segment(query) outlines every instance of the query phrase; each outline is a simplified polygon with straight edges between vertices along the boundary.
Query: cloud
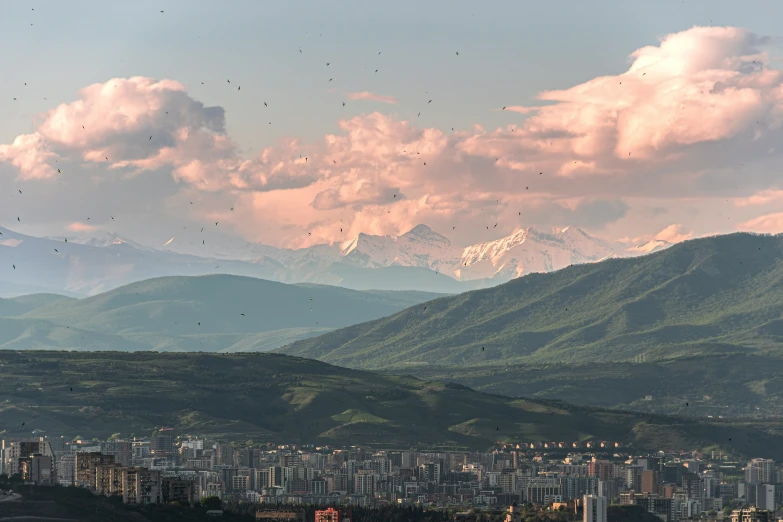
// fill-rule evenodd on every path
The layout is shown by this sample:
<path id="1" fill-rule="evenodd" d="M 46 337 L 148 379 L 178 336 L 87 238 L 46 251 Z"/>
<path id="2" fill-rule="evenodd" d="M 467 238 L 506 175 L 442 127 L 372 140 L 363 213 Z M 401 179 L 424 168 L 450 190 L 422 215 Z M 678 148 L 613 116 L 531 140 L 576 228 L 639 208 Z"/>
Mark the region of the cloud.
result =
<path id="1" fill-rule="evenodd" d="M 686 231 L 685 227 L 681 224 L 673 224 L 668 226 L 656 234 L 653 239 L 665 241 L 672 243 L 676 243 L 690 239 L 694 236 L 693 232 Z"/>
<path id="2" fill-rule="evenodd" d="M 383 95 L 377 94 L 367 91 L 359 92 L 348 93 L 347 96 L 349 100 L 360 100 L 373 101 L 390 104 L 397 104 L 398 100 L 393 96 Z"/>
<path id="3" fill-rule="evenodd" d="M 775 189 L 768 189 L 747 197 L 741 198 L 737 198 L 734 203 L 739 207 L 758 206 L 767 204 L 771 202 L 783 201 L 783 190 Z"/>
<path id="4" fill-rule="evenodd" d="M 74 222 L 69 224 L 67 228 L 69 231 L 76 232 L 90 232 L 94 231 L 98 229 L 98 227 L 86 223 L 78 222 Z"/>
<path id="5" fill-rule="evenodd" d="M 49 150 L 42 137 L 38 134 L 18 135 L 12 144 L 0 145 L 0 161 L 11 163 L 18 169 L 23 179 L 51 179 L 57 175 L 57 170 L 49 164 L 50 160 L 54 159 L 57 155 Z"/>
<path id="6" fill-rule="evenodd" d="M 776 234 L 783 233 L 783 212 L 776 213 L 771 213 L 754 218 L 739 224 L 737 228 L 741 231 L 750 231 Z"/>
<path id="7" fill-rule="evenodd" d="M 733 227 L 737 221 L 749 222 L 743 209 L 774 202 L 779 190 L 780 135 L 783 128 L 783 72 L 769 68 L 764 38 L 734 27 L 694 27 L 631 53 L 629 69 L 617 75 L 600 76 L 569 88 L 542 92 L 536 97 L 540 106 L 509 105 L 505 111 L 520 114 L 519 122 L 489 131 L 478 124 L 472 130 L 447 133 L 375 111 L 339 121 L 337 131 L 306 145 L 293 138 L 267 145 L 256 158 L 243 159 L 227 132 L 224 111 L 193 99 L 179 82 L 138 77 L 112 80 L 82 89 L 77 100 L 48 111 L 35 131 L 0 147 L 0 160 L 13 165 L 21 179 L 49 183 L 58 176 L 54 165 L 69 161 L 95 167 L 95 177 L 117 171 L 132 176 L 165 174 L 182 191 L 177 200 L 197 201 L 199 205 L 185 208 L 200 216 L 215 216 L 249 239 L 291 246 L 346 239 L 357 232 L 398 234 L 423 221 L 439 231 L 459 230 L 462 243 L 487 240 L 487 226 L 500 233 L 527 224 L 575 225 L 612 231 L 615 237 L 654 238 L 677 241 L 707 232 L 717 222 Z M 737 214 L 733 223 L 717 210 L 716 201 L 732 200 Z M 349 93 L 349 99 L 392 102 L 396 99 L 367 92 Z M 634 212 L 634 206 L 643 198 L 646 211 Z M 697 231 L 689 219 L 703 223 Z M 675 210 L 687 206 L 689 214 Z"/>
<path id="8" fill-rule="evenodd" d="M 616 76 L 602 76 L 566 90 L 542 92 L 537 99 L 555 103 L 537 108 L 536 113 L 511 132 L 507 129 L 470 137 L 461 145 L 463 152 L 490 157 L 520 157 L 507 163 L 509 167 L 522 171 L 539 169 L 561 176 L 629 175 L 650 176 L 674 166 L 687 171 L 696 164 L 701 168 L 720 165 L 727 159 L 737 165 L 750 159 L 756 150 L 766 150 L 777 141 L 776 135 L 783 123 L 783 72 L 766 68 L 767 58 L 757 47 L 763 40 L 743 29 L 718 27 L 698 27 L 665 37 L 660 45 L 641 48 L 631 55 L 633 62 L 628 71 Z M 734 154 L 739 146 L 746 147 L 739 158 Z"/>
<path id="9" fill-rule="evenodd" d="M 676 243 L 694 238 L 694 233 L 686 230 L 682 224 L 672 224 L 667 226 L 663 229 L 656 233 L 642 235 L 635 237 L 624 237 L 617 240 L 618 242 L 629 245 L 641 246 L 642 247 L 648 243 L 654 241 L 664 241 L 670 243 Z M 632 249 L 641 252 L 647 251 L 644 248 L 640 249 L 634 248 Z"/>
<path id="10" fill-rule="evenodd" d="M 512 106 L 507 106 L 501 110 L 523 114 L 530 114 L 539 110 L 541 107 L 534 107 Z"/>
<path id="11" fill-rule="evenodd" d="M 62 104 L 43 115 L 43 120 L 34 133 L 18 136 L 12 144 L 0 146 L 0 160 L 11 163 L 19 169 L 20 178 L 24 180 L 54 178 L 58 173 L 52 164 L 58 158 L 78 159 L 85 164 L 100 164 L 112 169 L 128 169 L 136 173 L 169 168 L 175 180 L 197 186 L 206 191 L 216 191 L 228 189 L 247 190 L 275 190 L 299 187 L 313 182 L 318 176 L 299 159 L 295 140 L 287 140 L 275 148 L 268 148 L 257 158 L 248 161 L 239 157 L 236 145 L 226 133 L 224 110 L 220 107 L 209 107 L 191 98 L 180 82 L 140 77 L 112 79 L 104 83 L 93 84 L 81 90 L 76 101 Z"/>

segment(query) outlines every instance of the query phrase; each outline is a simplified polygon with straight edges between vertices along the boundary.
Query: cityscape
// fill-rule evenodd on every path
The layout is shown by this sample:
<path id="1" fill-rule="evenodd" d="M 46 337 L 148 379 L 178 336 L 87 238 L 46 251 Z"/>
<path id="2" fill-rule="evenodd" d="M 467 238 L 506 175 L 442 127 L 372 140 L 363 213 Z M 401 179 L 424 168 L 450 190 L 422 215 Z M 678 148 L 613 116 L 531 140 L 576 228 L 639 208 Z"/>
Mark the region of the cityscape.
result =
<path id="1" fill-rule="evenodd" d="M 54 436 L 2 441 L 0 474 L 28 485 L 84 488 L 96 495 L 120 498 L 125 505 L 175 504 L 185 507 L 209 505 L 211 514 L 237 509 L 260 520 L 292 520 L 351 521 L 351 509 L 379 510 L 388 507 L 415 508 L 445 516 L 442 520 L 505 520 L 513 522 L 554 511 L 560 519 L 599 522 L 647 513 L 665 522 L 687 520 L 776 521 L 783 502 L 783 467 L 767 457 L 735 462 L 722 454 L 666 450 L 634 456 L 608 442 L 574 449 L 557 442 L 508 445 L 486 452 L 448 452 L 375 450 L 356 446 L 344 448 L 265 444 L 249 445 L 176 436 L 172 429 L 161 429 L 147 438 L 99 440 L 70 440 Z"/>
<path id="2" fill-rule="evenodd" d="M 555 2 L 440 0 L 291 0 L 0 1 L 0 312 L 0 522 L 783 522 L 783 2 L 779 0 L 566 0 Z"/>

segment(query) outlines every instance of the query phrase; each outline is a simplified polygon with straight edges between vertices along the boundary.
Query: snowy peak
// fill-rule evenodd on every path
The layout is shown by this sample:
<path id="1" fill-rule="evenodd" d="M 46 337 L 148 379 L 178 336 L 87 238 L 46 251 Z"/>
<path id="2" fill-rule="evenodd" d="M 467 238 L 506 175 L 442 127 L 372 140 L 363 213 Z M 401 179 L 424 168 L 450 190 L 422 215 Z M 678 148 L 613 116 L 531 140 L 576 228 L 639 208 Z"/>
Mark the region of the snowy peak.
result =
<path id="1" fill-rule="evenodd" d="M 659 251 L 669 247 L 672 244 L 664 240 L 654 239 L 646 243 L 628 248 L 628 252 L 633 254 L 642 255 L 651 253 Z"/>
<path id="2" fill-rule="evenodd" d="M 154 249 L 144 246 L 138 243 L 114 233 L 106 232 L 105 234 L 97 237 L 83 238 L 74 238 L 70 240 L 74 243 L 81 244 L 83 245 L 102 248 L 103 247 L 113 247 L 125 245 L 139 250 L 148 251 L 153 251 Z"/>
<path id="3" fill-rule="evenodd" d="M 468 280 L 482 278 L 500 278 L 508 279 L 534 272 L 546 272 L 560 269 L 572 264 L 593 262 L 616 255 L 615 251 L 609 243 L 594 237 L 575 227 L 568 226 L 563 228 L 554 228 L 549 231 L 533 227 L 523 228 L 506 237 L 470 246 L 462 250 L 461 265 L 456 275 L 459 280 Z"/>
<path id="4" fill-rule="evenodd" d="M 397 239 L 403 239 L 413 243 L 417 243 L 440 247 L 450 247 L 452 242 L 446 237 L 437 233 L 427 226 L 422 224 L 418 225 L 401 236 Z"/>
<path id="5" fill-rule="evenodd" d="M 482 260 L 495 258 L 507 252 L 527 239 L 529 229 L 522 229 L 508 236 L 500 239 L 468 246 L 463 251 L 461 258 L 463 262 L 469 265 Z"/>

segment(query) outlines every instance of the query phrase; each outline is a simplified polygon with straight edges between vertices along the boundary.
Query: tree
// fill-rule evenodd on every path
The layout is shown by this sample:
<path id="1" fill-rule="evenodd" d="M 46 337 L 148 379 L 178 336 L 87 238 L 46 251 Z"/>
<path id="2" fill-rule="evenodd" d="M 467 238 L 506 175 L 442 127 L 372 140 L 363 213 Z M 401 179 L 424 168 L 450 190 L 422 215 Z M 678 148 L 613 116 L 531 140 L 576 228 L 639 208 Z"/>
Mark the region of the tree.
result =
<path id="1" fill-rule="evenodd" d="M 222 508 L 222 502 L 220 498 L 216 496 L 210 496 L 202 499 L 201 501 L 201 505 L 208 510 L 218 510 Z"/>

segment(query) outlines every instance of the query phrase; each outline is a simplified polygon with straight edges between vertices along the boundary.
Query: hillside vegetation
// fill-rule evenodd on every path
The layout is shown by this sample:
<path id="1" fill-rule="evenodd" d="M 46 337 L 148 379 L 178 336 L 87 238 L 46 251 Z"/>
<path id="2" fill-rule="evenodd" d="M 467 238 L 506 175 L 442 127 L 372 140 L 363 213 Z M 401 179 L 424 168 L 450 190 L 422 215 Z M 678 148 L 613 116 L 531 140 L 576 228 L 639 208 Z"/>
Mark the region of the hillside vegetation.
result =
<path id="1" fill-rule="evenodd" d="M 389 315 L 410 305 L 431 299 L 440 295 L 413 291 L 357 291 L 322 285 L 294 285 L 238 276 L 217 275 L 193 277 L 165 277 L 135 283 L 91 297 L 79 300 L 42 294 L 0 300 L 0 349 L 34 349 L 202 351 L 262 351 L 358 322 Z"/>
<path id="2" fill-rule="evenodd" d="M 456 367 L 423 366 L 406 368 L 404 372 L 422 379 L 454 381 L 480 391 L 497 394 L 562 400 L 573 404 L 658 413 L 690 417 L 779 417 L 783 412 L 783 358 L 770 357 L 748 354 L 731 354 L 710 356 L 688 357 L 644 363 L 527 364 L 491 365 Z"/>
<path id="3" fill-rule="evenodd" d="M 408 308 L 388 317 L 348 327 L 283 347 L 279 351 L 345 366 L 368 369 L 416 367 L 420 365 L 459 366 L 482 364 L 532 364 L 651 361 L 730 353 L 760 353 L 776 357 L 783 355 L 783 236 L 761 236 L 741 233 L 687 241 L 660 252 L 638 258 L 612 259 L 597 263 L 572 266 L 553 273 L 528 275 L 496 287 L 445 297 Z"/>
<path id="4" fill-rule="evenodd" d="M 161 426 L 174 427 L 179 434 L 188 433 L 257 441 L 318 443 L 405 447 L 487 448 L 497 442 L 610 440 L 626 443 L 640 449 L 719 447 L 759 456 L 783 457 L 783 450 L 777 424 L 758 426 L 698 422 L 671 417 L 609 411 L 554 402 L 510 398 L 480 393 L 459 385 L 424 381 L 409 377 L 380 375 L 331 366 L 320 362 L 273 354 L 219 354 L 2 351 L 0 355 L 0 422 L 5 436 L 18 436 L 35 430 L 68 436 L 105 437 L 117 432 L 125 436 L 146 434 Z"/>

